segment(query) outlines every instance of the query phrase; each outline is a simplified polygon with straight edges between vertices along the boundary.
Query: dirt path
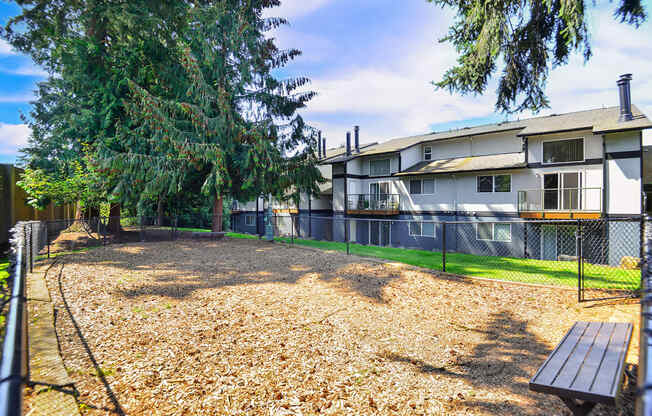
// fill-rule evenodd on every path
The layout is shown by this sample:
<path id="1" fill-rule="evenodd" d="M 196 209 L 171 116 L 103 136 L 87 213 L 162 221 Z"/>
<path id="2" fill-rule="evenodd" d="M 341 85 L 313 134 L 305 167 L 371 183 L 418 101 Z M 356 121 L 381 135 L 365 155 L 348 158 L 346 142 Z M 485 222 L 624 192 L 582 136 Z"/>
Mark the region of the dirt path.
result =
<path id="1" fill-rule="evenodd" d="M 64 362 L 79 391 L 80 406 L 84 414 L 223 414 L 270 415 L 293 414 L 498 414 L 569 415 L 557 398 L 528 392 L 527 381 L 571 324 L 577 320 L 637 319 L 636 306 L 613 305 L 588 308 L 577 304 L 574 291 L 442 278 L 410 266 L 378 263 L 333 252 L 322 252 L 257 241 L 236 239 L 212 242 L 186 241 L 116 245 L 62 257 L 62 265 L 52 268 L 46 279 L 56 307 L 56 325 Z M 596 408 L 595 415 L 627 414 L 631 403 L 626 399 L 624 409 Z M 633 346 L 627 361 L 635 362 L 637 345 Z"/>

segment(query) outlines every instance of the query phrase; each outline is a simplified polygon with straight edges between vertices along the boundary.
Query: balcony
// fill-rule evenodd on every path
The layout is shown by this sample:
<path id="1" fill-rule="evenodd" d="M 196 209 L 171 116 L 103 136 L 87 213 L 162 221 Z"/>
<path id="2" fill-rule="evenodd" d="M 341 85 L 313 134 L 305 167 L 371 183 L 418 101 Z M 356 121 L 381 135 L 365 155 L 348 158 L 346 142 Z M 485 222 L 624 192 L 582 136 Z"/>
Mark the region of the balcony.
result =
<path id="1" fill-rule="evenodd" d="M 582 219 L 599 218 L 602 211 L 602 188 L 554 188 L 550 189 L 544 189 L 524 190 L 518 191 L 518 209 L 519 213 L 522 218 L 556 219 Z"/>
<path id="2" fill-rule="evenodd" d="M 400 200 L 400 196 L 397 194 L 349 194 L 347 197 L 347 214 L 370 215 L 395 215 L 399 214 Z"/>

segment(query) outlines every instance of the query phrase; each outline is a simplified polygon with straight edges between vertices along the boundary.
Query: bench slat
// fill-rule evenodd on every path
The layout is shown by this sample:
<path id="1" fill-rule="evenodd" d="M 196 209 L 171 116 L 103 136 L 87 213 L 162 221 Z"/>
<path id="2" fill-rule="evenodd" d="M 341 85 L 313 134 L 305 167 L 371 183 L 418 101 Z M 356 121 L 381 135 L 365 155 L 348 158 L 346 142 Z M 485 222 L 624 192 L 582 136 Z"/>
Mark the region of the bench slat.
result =
<path id="1" fill-rule="evenodd" d="M 541 367 L 538 372 L 532 379 L 531 383 L 543 385 L 551 385 L 564 365 L 567 357 L 571 354 L 585 330 L 588 326 L 588 322 L 576 322 L 556 348 L 551 354 Z"/>
<path id="2" fill-rule="evenodd" d="M 595 394 L 616 396 L 621 388 L 623 371 L 622 369 L 633 329 L 632 324 L 617 324 L 610 343 L 611 347 L 607 352 L 603 360 L 600 370 L 600 376 L 595 381 L 591 389 Z"/>
<path id="3" fill-rule="evenodd" d="M 633 328 L 631 323 L 583 322 L 577 322 L 567 333 L 530 381 L 530 390 L 558 395 L 562 397 L 600 403 L 613 404 L 622 384 L 624 362 Z"/>
<path id="4" fill-rule="evenodd" d="M 591 349 L 578 372 L 574 381 L 570 386 L 573 390 L 586 391 L 590 391 L 593 384 L 599 374 L 603 360 L 608 349 L 615 327 L 615 323 L 604 323 L 601 327 L 599 332 Z M 607 374 L 602 373 L 603 376 Z"/>
<path id="5" fill-rule="evenodd" d="M 585 359 L 592 347 L 602 325 L 602 322 L 591 322 L 584 334 L 580 339 L 575 349 L 567 359 L 565 364 L 552 384 L 555 387 L 560 388 L 569 389 L 572 383 L 575 379 Z"/>

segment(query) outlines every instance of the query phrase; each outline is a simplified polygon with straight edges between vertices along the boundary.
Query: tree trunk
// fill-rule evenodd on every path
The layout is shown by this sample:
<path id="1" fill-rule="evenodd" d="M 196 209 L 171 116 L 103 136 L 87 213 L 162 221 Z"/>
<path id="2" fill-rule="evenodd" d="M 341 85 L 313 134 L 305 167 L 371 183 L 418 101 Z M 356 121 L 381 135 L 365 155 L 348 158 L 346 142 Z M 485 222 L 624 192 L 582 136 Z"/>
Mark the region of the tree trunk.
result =
<path id="1" fill-rule="evenodd" d="M 78 201 L 76 204 L 75 213 L 75 218 L 73 219 L 77 220 L 75 221 L 82 220 L 84 216 L 84 213 L 81 206 L 81 202 Z"/>
<path id="2" fill-rule="evenodd" d="M 111 204 L 110 206 L 108 226 L 108 232 L 117 235 L 120 233 L 120 212 L 121 208 L 120 204 Z"/>
<path id="3" fill-rule="evenodd" d="M 157 207 L 157 223 L 160 227 L 161 226 L 163 225 L 164 215 L 164 209 L 163 198 L 159 196 Z"/>
<path id="4" fill-rule="evenodd" d="M 223 205 L 223 201 L 222 196 L 216 195 L 213 206 L 213 210 L 212 231 L 215 232 L 222 232 L 222 225 Z"/>

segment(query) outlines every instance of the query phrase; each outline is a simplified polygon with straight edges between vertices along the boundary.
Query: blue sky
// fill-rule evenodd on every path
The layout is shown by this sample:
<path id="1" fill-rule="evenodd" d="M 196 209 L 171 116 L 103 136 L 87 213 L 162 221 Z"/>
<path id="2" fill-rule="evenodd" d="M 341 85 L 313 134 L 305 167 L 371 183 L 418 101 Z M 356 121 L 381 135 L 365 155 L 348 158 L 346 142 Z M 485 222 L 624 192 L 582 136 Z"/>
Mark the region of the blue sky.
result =
<path id="1" fill-rule="evenodd" d="M 361 142 L 383 141 L 391 138 L 501 120 L 506 117 L 494 113 L 495 83 L 481 96 L 462 96 L 434 90 L 429 82 L 439 79 L 445 70 L 455 62 L 456 54 L 451 46 L 436 42 L 446 31 L 452 20 L 452 11 L 441 9 L 423 0 L 398 1 L 392 0 L 285 0 L 282 6 L 267 13 L 288 18 L 292 24 L 272 34 L 283 48 L 297 47 L 304 54 L 279 73 L 283 76 L 306 76 L 312 79 L 311 89 L 319 94 L 302 113 L 309 123 L 323 130 L 330 146 L 342 143 L 354 124 L 361 125 Z M 652 117 L 652 66 L 649 62 L 652 52 L 652 23 L 648 22 L 638 29 L 617 23 L 612 16 L 615 3 L 600 1 L 600 7 L 590 9 L 594 58 L 585 66 L 580 56 L 572 57 L 569 65 L 553 70 L 547 88 L 552 108 L 540 114 L 565 112 L 618 104 L 616 80 L 621 73 L 633 72 L 632 93 L 634 103 Z M 0 162 L 13 162 L 18 154 L 17 149 L 25 143 L 30 131 L 20 120 L 20 111 L 27 113 L 36 83 L 44 78 L 44 72 L 32 64 L 29 58 L 17 54 L 5 43 L 0 42 Z M 0 3 L 0 23 L 18 12 L 18 7 L 10 3 Z M 648 12 L 652 14 L 652 10 L 648 1 Z"/>

